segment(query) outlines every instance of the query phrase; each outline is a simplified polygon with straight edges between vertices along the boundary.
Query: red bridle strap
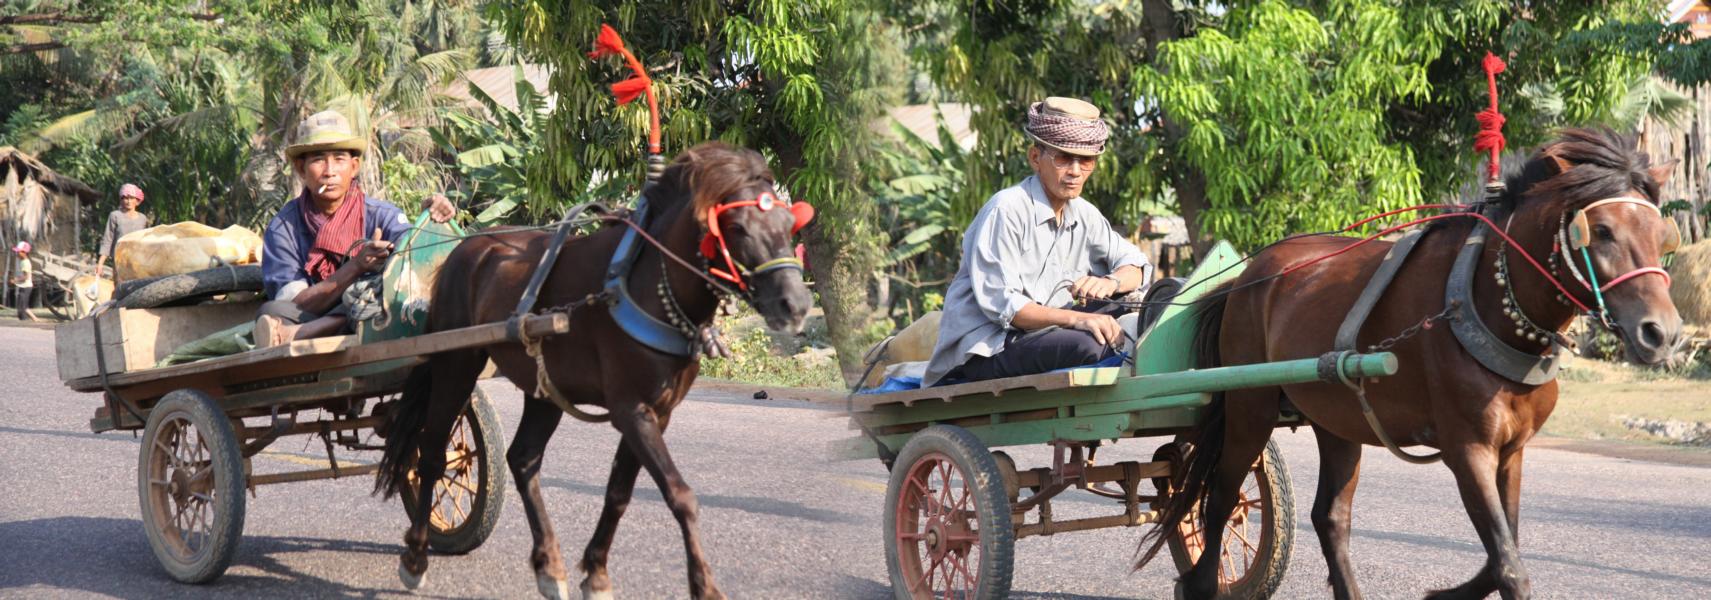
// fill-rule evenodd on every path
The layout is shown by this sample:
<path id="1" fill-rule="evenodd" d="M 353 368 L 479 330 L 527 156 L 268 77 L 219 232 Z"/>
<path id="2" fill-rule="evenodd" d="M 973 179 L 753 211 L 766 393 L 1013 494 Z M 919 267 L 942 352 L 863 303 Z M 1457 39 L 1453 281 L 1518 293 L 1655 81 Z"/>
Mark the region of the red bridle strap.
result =
<path id="1" fill-rule="evenodd" d="M 746 281 L 743 275 L 748 274 L 732 257 L 721 230 L 719 219 L 724 212 L 740 208 L 753 206 L 762 211 L 768 211 L 783 204 L 772 192 L 766 191 L 752 199 L 718 204 L 708 209 L 706 220 L 707 233 L 701 244 L 703 255 L 710 260 L 724 259 L 724 268 L 710 267 L 709 271 L 713 276 L 735 283 L 740 290 L 747 291 Z M 793 235 L 812 219 L 814 212 L 811 206 L 801 202 L 783 205 L 792 212 L 795 219 L 792 231 Z M 791 256 L 767 261 L 752 271 L 757 273 L 779 268 L 802 268 L 801 258 Z"/>
<path id="2" fill-rule="evenodd" d="M 1644 275 L 1652 274 L 1659 275 L 1665 278 L 1665 284 L 1667 288 L 1673 282 L 1667 271 L 1660 267 L 1646 267 L 1633 270 L 1606 283 L 1599 288 L 1600 293 L 1606 292 L 1617 285 L 1631 279 Z"/>

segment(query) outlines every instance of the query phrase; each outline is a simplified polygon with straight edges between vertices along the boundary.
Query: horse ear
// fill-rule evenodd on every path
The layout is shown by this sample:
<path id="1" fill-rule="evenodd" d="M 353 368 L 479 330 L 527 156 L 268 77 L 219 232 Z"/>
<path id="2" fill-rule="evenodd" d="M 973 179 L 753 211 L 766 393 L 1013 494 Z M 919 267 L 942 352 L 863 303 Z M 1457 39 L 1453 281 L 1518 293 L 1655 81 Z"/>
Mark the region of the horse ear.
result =
<path id="1" fill-rule="evenodd" d="M 795 223 L 792 230 L 793 235 L 799 231 L 810 222 L 811 222 L 815 215 L 815 210 L 808 202 L 795 202 L 790 205 L 790 209 L 795 218 Z"/>
<path id="2" fill-rule="evenodd" d="M 1666 184 L 1674 169 L 1680 163 L 1679 159 L 1671 159 L 1666 162 L 1655 165 L 1648 169 L 1648 173 L 1652 180 L 1660 187 Z"/>
<path id="3" fill-rule="evenodd" d="M 1572 163 L 1558 155 L 1556 146 L 1551 146 L 1544 151 L 1543 155 L 1551 160 L 1557 168 L 1557 174 L 1565 173 L 1574 167 Z"/>

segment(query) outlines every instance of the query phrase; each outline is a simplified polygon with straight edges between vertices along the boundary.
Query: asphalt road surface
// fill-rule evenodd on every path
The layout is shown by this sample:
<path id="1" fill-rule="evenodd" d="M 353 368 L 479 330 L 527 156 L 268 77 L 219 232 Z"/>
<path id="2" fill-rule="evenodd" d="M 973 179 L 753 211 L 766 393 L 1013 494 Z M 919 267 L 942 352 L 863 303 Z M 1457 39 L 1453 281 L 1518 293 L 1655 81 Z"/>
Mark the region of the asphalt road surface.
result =
<path id="1" fill-rule="evenodd" d="M 404 595 L 395 573 L 406 518 L 398 504 L 369 496 L 369 477 L 264 487 L 250 502 L 245 534 L 230 570 L 213 584 L 193 588 L 170 582 L 156 564 L 140 526 L 135 477 L 138 443 L 130 433 L 89 434 L 86 427 L 98 397 L 70 392 L 56 380 L 51 331 L 0 327 L 0 564 L 0 597 L 364 597 Z M 849 434 L 835 413 L 803 403 L 698 391 L 673 420 L 667 440 L 701 502 L 703 532 L 719 585 L 733 598 L 889 598 L 879 519 L 886 471 L 876 462 L 826 462 L 823 442 Z M 1545 598 L 1707 598 L 1711 589 L 1711 469 L 1636 461 L 1547 449 L 1528 452 L 1521 546 L 1537 596 Z M 1369 449 L 1356 508 L 1354 558 L 1363 588 L 1369 598 L 1417 598 L 1427 589 L 1460 584 L 1485 558 L 1443 466 L 1407 466 L 1379 449 Z M 1168 559 L 1135 574 L 1128 569 L 1141 530 L 1105 530 L 1022 540 L 1017 547 L 1015 598 L 1170 598 Z M 571 563 L 592 531 L 617 434 L 612 429 L 565 420 L 545 464 L 545 494 Z M 644 477 L 612 551 L 611 568 L 620 598 L 671 598 L 687 596 L 680 533 L 652 484 Z M 516 493 L 510 490 L 498 530 L 483 547 L 466 556 L 433 556 L 425 596 L 530 598 L 535 584 L 527 563 L 529 536 Z M 1325 568 L 1307 516 L 1317 469 L 1312 439 L 1306 431 L 1278 435 L 1294 476 L 1297 502 L 1296 544 L 1280 598 L 1325 598 Z M 312 467 L 320 454 L 318 440 L 300 437 L 282 440 L 255 462 L 259 471 Z M 520 393 L 501 380 L 484 384 L 508 423 L 520 413 Z M 1157 441 L 1132 439 L 1107 450 L 1105 460 L 1149 457 Z M 1024 468 L 1050 461 L 1043 449 L 1025 449 L 1016 456 Z M 1083 512 L 1101 505 L 1086 500 L 1058 503 L 1059 515 Z"/>

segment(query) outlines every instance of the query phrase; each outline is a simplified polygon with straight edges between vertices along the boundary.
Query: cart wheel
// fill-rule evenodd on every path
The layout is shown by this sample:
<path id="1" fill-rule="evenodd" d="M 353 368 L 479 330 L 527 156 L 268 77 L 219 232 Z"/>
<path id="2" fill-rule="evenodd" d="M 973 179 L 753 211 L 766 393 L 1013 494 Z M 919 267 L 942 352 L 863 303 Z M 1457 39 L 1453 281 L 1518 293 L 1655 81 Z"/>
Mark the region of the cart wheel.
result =
<path id="1" fill-rule="evenodd" d="M 1238 503 L 1225 527 L 1219 577 L 1222 598 L 1261 599 L 1271 597 L 1283 581 L 1294 540 L 1294 520 L 1293 497 L 1289 475 L 1281 454 L 1274 441 L 1269 440 L 1260 460 L 1243 481 Z M 1166 538 L 1179 573 L 1186 573 L 1200 557 L 1205 547 L 1200 506 Z M 1160 448 L 1154 460 L 1173 460 L 1173 472 L 1182 469 L 1179 447 L 1174 444 Z M 1155 483 L 1169 484 L 1167 480 L 1155 479 Z"/>
<path id="2" fill-rule="evenodd" d="M 206 583 L 220 577 L 230 564 L 243 530 L 246 504 L 243 461 L 233 425 L 210 397 L 193 390 L 177 390 L 166 395 L 150 412 L 141 443 L 138 472 L 138 486 L 142 520 L 149 544 L 162 567 L 177 581 L 194 584 Z"/>
<path id="3" fill-rule="evenodd" d="M 477 387 L 471 397 L 471 402 L 456 422 L 447 443 L 445 474 L 435 487 L 435 498 L 429 514 L 429 548 L 445 554 L 465 554 L 481 546 L 496 527 L 503 502 L 508 469 L 503 460 L 504 442 L 497 413 L 483 391 Z M 406 508 L 415 506 L 417 481 L 413 469 L 406 478 L 408 482 L 400 496 Z"/>
<path id="4" fill-rule="evenodd" d="M 936 424 L 912 436 L 899 455 L 888 486 L 885 511 L 887 560 L 894 593 L 901 600 L 937 598 L 994 599 L 1008 596 L 1012 577 L 1014 536 L 1003 477 L 997 463 L 979 439 L 963 428 Z"/>

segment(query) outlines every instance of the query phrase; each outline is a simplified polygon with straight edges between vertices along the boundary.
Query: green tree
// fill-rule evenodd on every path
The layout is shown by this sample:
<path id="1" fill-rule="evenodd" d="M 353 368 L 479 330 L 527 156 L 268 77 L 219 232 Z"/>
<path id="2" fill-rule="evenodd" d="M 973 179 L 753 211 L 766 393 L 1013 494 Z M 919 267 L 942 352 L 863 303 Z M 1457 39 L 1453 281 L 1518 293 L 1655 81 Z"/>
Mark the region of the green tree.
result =
<path id="1" fill-rule="evenodd" d="M 546 152 L 527 166 L 534 199 L 577 198 L 599 172 L 635 182 L 641 181 L 647 114 L 640 102 L 615 108 L 603 85 L 623 78 L 616 65 L 590 62 L 586 57 L 600 23 L 611 23 L 650 69 L 662 107 L 665 144 L 677 150 L 711 138 L 754 148 L 768 155 L 783 185 L 795 198 L 813 202 L 820 212 L 815 224 L 804 230 L 812 279 L 844 372 L 857 375 L 869 317 L 867 281 L 879 262 L 884 239 L 873 225 L 874 209 L 862 190 L 861 160 L 870 146 L 867 124 L 898 99 L 904 62 L 890 29 L 866 0 L 757 0 L 746 2 L 627 0 L 569 3 L 541 0 L 508 0 L 489 4 L 492 14 L 525 59 L 553 67 L 550 90 L 559 99 L 545 134 Z"/>
<path id="2" fill-rule="evenodd" d="M 1654 19 L 1655 2 L 1541 3 L 1482 0 L 1396 3 L 1373 0 L 1194 2 L 1151 0 L 982 2 L 928 2 L 906 5 L 895 13 L 915 35 L 912 56 L 952 99 L 976 104 L 980 147 L 970 161 L 970 189 L 959 198 L 958 218 L 967 219 L 989 194 L 1021 177 L 1026 142 L 1019 129 L 1027 103 L 1047 94 L 1084 97 L 1101 107 L 1115 127 L 1113 141 L 1085 195 L 1122 223 L 1151 203 L 1172 198 L 1197 242 L 1222 237 L 1249 249 L 1291 232 L 1326 229 L 1383 208 L 1443 197 L 1473 177 L 1474 114 L 1487 103 L 1480 60 L 1488 49 L 1512 60 L 1500 79 L 1511 147 L 1538 143 L 1554 126 L 1610 120 L 1622 93 L 1649 64 L 1619 53 L 1563 44 L 1570 36 L 1615 22 Z"/>
<path id="3" fill-rule="evenodd" d="M 291 178 L 281 152 L 292 127 L 304 116 L 325 106 L 342 110 L 373 136 L 366 183 L 406 206 L 441 184 L 445 175 L 430 158 L 437 149 L 423 130 L 448 109 L 432 91 L 475 62 L 489 43 L 475 3 L 458 0 L 339 0 L 314 4 L 279 0 L 238 0 L 208 4 L 151 0 L 44 1 L 0 5 L 0 59 L 4 65 L 0 111 L 24 116 L 8 119 L 0 139 L 40 153 L 51 165 L 69 161 L 68 174 L 110 191 L 123 181 L 140 182 L 149 193 L 147 209 L 163 221 L 186 219 L 257 225 L 290 196 Z"/>

